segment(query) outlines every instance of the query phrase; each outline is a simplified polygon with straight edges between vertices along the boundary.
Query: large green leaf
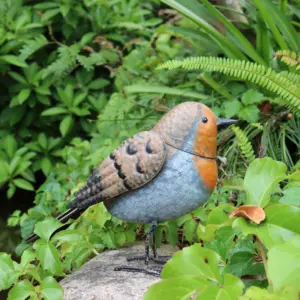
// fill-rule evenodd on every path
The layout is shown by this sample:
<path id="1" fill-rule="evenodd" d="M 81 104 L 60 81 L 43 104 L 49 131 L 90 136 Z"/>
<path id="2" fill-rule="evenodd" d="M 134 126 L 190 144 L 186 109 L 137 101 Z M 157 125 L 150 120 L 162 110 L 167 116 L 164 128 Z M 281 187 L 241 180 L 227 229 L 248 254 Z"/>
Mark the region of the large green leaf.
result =
<path id="1" fill-rule="evenodd" d="M 13 283 L 17 280 L 20 274 L 15 270 L 12 259 L 11 258 L 8 254 L 4 253 L 0 253 L 0 291 L 3 290 L 10 288 Z"/>
<path id="2" fill-rule="evenodd" d="M 75 122 L 74 118 L 70 115 L 67 115 L 61 122 L 59 128 L 62 135 L 62 136 L 66 136 L 71 130 Z"/>
<path id="3" fill-rule="evenodd" d="M 208 288 L 209 284 L 206 280 L 200 277 L 196 276 L 187 275 L 179 277 L 160 281 L 160 282 L 156 284 L 151 286 L 147 291 L 144 296 L 144 300 L 174 300 L 191 299 L 192 296 L 197 294 L 198 292 Z"/>
<path id="4" fill-rule="evenodd" d="M 63 107 L 57 106 L 58 107 L 53 107 L 45 110 L 40 114 L 43 116 L 50 116 L 55 115 L 68 113 L 68 110 L 67 109 Z"/>
<path id="5" fill-rule="evenodd" d="M 299 199 L 300 191 L 300 187 L 298 186 L 293 186 L 295 187 L 290 187 L 283 191 L 284 196 L 280 199 L 280 203 L 282 203 L 287 204 L 300 206 L 300 197 Z"/>
<path id="6" fill-rule="evenodd" d="M 297 300 L 299 299 L 297 289 L 296 289 L 292 287 L 287 287 L 283 288 L 280 292 L 276 293 L 272 293 L 267 290 L 268 289 L 263 289 L 255 286 L 251 286 L 246 292 L 244 295 L 239 298 L 239 300 L 291 300 Z"/>
<path id="7" fill-rule="evenodd" d="M 300 280 L 300 237 L 298 236 L 291 239 L 283 244 L 277 245 L 271 248 L 268 254 L 268 277 L 271 282 L 273 287 L 275 291 L 279 291 L 285 286 L 294 286 L 300 293 L 300 288 L 299 284 Z M 298 225 L 299 228 L 299 222 Z"/>
<path id="8" fill-rule="evenodd" d="M 207 249 L 201 247 L 200 244 L 195 244 L 194 246 L 187 247 L 173 255 L 172 259 L 167 262 L 162 272 L 162 278 L 169 278 L 183 276 L 187 275 L 204 276 L 213 281 L 220 282 L 221 278 L 218 268 L 218 264 L 220 261 L 220 257 L 214 251 Z"/>
<path id="9" fill-rule="evenodd" d="M 256 205 L 258 206 L 265 207 L 268 203 L 270 199 L 271 194 L 275 191 L 278 183 L 286 178 L 286 172 L 287 168 L 284 163 L 273 160 L 271 158 L 265 157 L 267 158 L 257 159 L 252 162 L 247 170 L 244 181 L 244 187 L 246 191 L 247 195 L 246 204 Z"/>
<path id="10" fill-rule="evenodd" d="M 9 292 L 8 296 L 8 300 L 23 300 L 27 299 L 30 295 L 34 295 L 35 294 L 35 290 L 33 285 L 27 280 L 25 280 L 18 282 Z"/>
<path id="11" fill-rule="evenodd" d="M 162 276 L 163 280 L 156 284 L 150 287 L 144 296 L 144 300 L 150 300 L 154 299 L 159 300 L 178 299 L 207 299 L 230 300 L 237 300 L 242 293 L 244 286 L 243 282 L 239 279 L 230 274 L 225 274 L 222 279 L 219 270 L 218 265 L 220 262 L 220 257 L 214 252 L 208 249 L 203 248 L 198 244 L 193 244 L 195 245 L 186 248 L 174 254 L 171 260 L 167 262 L 162 272 Z"/>
<path id="12" fill-rule="evenodd" d="M 56 281 L 53 277 L 47 277 L 41 282 L 40 289 L 41 294 L 44 296 L 45 300 L 61 300 L 63 297 L 63 289 Z"/>
<path id="13" fill-rule="evenodd" d="M 26 180 L 25 179 L 17 178 L 18 179 L 14 179 L 13 182 L 16 186 L 20 188 L 25 190 L 34 191 L 34 188 L 32 184 Z"/>
<path id="14" fill-rule="evenodd" d="M 35 226 L 34 233 L 36 234 L 41 238 L 46 241 L 48 241 L 53 233 L 60 227 L 63 225 L 57 220 L 53 218 L 46 218 L 46 219 L 42 221 L 37 223 Z"/>
<path id="15" fill-rule="evenodd" d="M 240 228 L 244 235 L 254 234 L 258 236 L 266 247 L 269 248 L 277 244 L 283 243 L 292 237 L 300 233 L 300 208 L 298 207 L 282 204 L 277 204 L 269 206 L 265 210 L 267 220 L 258 225 L 251 224 L 243 218 L 236 219 L 233 223 L 233 228 Z"/>
<path id="16" fill-rule="evenodd" d="M 58 251 L 50 242 L 46 242 L 45 240 L 39 240 L 34 243 L 33 247 L 36 251 L 36 254 L 37 258 L 40 262 L 44 270 L 47 270 L 51 272 L 51 274 L 59 276 L 63 275 L 63 268 L 64 268 L 62 263 L 60 260 L 60 255 Z"/>

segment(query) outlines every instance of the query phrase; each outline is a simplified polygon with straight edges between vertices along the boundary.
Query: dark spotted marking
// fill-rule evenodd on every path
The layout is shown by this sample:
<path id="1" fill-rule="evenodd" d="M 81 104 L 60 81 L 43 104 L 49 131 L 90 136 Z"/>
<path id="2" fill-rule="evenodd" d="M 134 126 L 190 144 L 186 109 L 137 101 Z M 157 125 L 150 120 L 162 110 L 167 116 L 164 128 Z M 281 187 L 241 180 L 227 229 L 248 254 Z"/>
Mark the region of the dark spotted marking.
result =
<path id="1" fill-rule="evenodd" d="M 150 154 L 152 154 L 153 150 L 151 147 L 151 146 L 149 141 L 146 145 L 146 152 Z"/>
<path id="2" fill-rule="evenodd" d="M 128 189 L 126 190 L 131 190 L 132 189 L 130 185 L 128 183 L 127 179 L 124 179 L 123 182 L 124 186 Z"/>
<path id="3" fill-rule="evenodd" d="M 137 153 L 137 150 L 135 145 L 133 144 L 129 144 L 127 148 L 127 152 L 129 155 L 133 155 Z"/>
<path id="4" fill-rule="evenodd" d="M 126 177 L 126 175 L 120 170 L 118 170 L 118 175 L 121 179 L 125 179 Z"/>
<path id="5" fill-rule="evenodd" d="M 112 152 L 109 157 L 110 157 L 110 159 L 114 160 L 116 156 L 115 156 L 114 152 Z"/>
<path id="6" fill-rule="evenodd" d="M 145 173 L 144 172 L 144 171 L 140 165 L 139 161 L 138 163 L 137 161 L 136 167 L 136 171 L 141 174 Z"/>
<path id="7" fill-rule="evenodd" d="M 114 167 L 119 171 L 121 169 L 121 165 L 119 164 L 115 161 L 114 163 Z"/>
<path id="8" fill-rule="evenodd" d="M 206 258 L 204 258 L 204 262 L 207 264 L 208 263 L 208 259 Z"/>

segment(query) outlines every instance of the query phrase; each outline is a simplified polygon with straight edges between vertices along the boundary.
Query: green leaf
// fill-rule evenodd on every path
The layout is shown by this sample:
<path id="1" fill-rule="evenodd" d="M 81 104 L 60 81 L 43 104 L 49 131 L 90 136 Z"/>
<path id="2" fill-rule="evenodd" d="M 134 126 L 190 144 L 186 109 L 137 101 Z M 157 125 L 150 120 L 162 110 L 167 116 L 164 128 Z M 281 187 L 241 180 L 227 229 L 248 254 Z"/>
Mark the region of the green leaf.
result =
<path id="1" fill-rule="evenodd" d="M 197 224 L 195 220 L 191 219 L 184 223 L 184 234 L 186 238 L 189 242 L 193 242 L 193 238 L 194 239 L 197 227 Z"/>
<path id="2" fill-rule="evenodd" d="M 199 99 L 200 100 L 207 99 L 207 96 L 198 93 L 177 88 L 173 88 L 165 86 L 145 85 L 147 84 L 143 85 L 133 85 L 125 87 L 125 92 L 129 94 L 140 93 L 155 93 L 165 95 L 179 96 L 183 97 Z"/>
<path id="3" fill-rule="evenodd" d="M 9 183 L 9 187 L 7 191 L 7 195 L 8 199 L 12 198 L 16 191 L 16 187 L 13 183 Z"/>
<path id="4" fill-rule="evenodd" d="M 84 37 L 83 35 L 80 41 L 80 44 L 82 47 L 88 44 L 92 41 L 96 34 L 92 32 L 91 32 L 84 34 Z"/>
<path id="5" fill-rule="evenodd" d="M 18 101 L 20 105 L 24 103 L 29 97 L 31 93 L 31 90 L 29 89 L 22 89 L 18 95 L 18 97 L 17 95 Z"/>
<path id="6" fill-rule="evenodd" d="M 13 158 L 14 155 L 17 149 L 17 143 L 14 137 L 15 136 L 10 135 L 6 135 L 4 139 L 2 141 L 2 146 L 10 159 Z"/>
<path id="7" fill-rule="evenodd" d="M 265 64 L 265 62 L 263 59 L 257 52 L 254 48 L 250 41 L 248 40 L 247 36 L 242 33 L 233 23 L 233 22 L 228 19 L 213 5 L 207 0 L 201 0 L 204 4 L 226 27 L 232 34 L 235 38 L 237 41 L 236 45 L 243 51 L 248 55 L 255 61 L 260 64 Z"/>
<path id="8" fill-rule="evenodd" d="M 182 14 L 194 22 L 206 33 L 211 36 L 214 41 L 218 43 L 219 46 L 229 57 L 247 60 L 247 59 L 241 51 L 229 40 L 205 20 L 202 18 L 200 14 L 203 9 L 201 5 L 195 0 L 180 0 L 174 1 L 176 0 L 162 0 L 162 2 L 177 10 Z"/>
<path id="9" fill-rule="evenodd" d="M 40 287 L 40 291 L 43 296 L 44 296 L 45 300 L 61 300 L 63 297 L 63 293 L 64 295 L 63 289 L 57 282 L 53 277 L 46 277 L 41 283 Z"/>
<path id="10" fill-rule="evenodd" d="M 6 62 L 6 63 L 14 65 L 25 68 L 26 67 L 28 67 L 28 65 L 24 62 L 20 60 L 18 56 L 12 55 L 4 55 L 0 56 L 0 61 Z"/>
<path id="11" fill-rule="evenodd" d="M 299 284 L 300 278 L 300 237 L 296 236 L 283 244 L 277 245 L 271 248 L 268 254 L 268 263 L 267 261 L 268 269 L 268 277 L 272 283 L 272 285 L 275 291 L 279 291 L 285 286 L 292 286 L 296 288 L 300 293 L 300 288 Z"/>
<path id="12" fill-rule="evenodd" d="M 40 162 L 41 164 L 41 168 L 44 174 L 46 175 L 51 171 L 52 165 L 51 160 L 47 157 L 43 157 Z"/>
<path id="13" fill-rule="evenodd" d="M 14 179 L 13 182 L 16 186 L 20 188 L 25 190 L 34 191 L 34 188 L 32 184 L 26 180 L 25 179 L 17 178 L 18 179 Z"/>
<path id="14" fill-rule="evenodd" d="M 9 179 L 9 165 L 6 163 L 8 162 L 0 161 L 0 184 L 3 183 Z"/>
<path id="15" fill-rule="evenodd" d="M 265 157 L 267 158 L 257 159 L 252 162 L 246 172 L 244 183 L 244 187 L 246 191 L 247 195 L 246 204 L 256 205 L 258 206 L 265 207 L 268 203 L 270 199 L 271 194 L 277 187 L 278 183 L 286 178 L 286 172 L 287 168 L 284 163 L 273 160 L 271 158 Z"/>
<path id="16" fill-rule="evenodd" d="M 260 110 L 256 107 L 258 106 L 253 105 L 249 105 L 241 108 L 238 114 L 239 119 L 245 120 L 246 121 L 250 123 L 254 123 L 258 121 L 259 120 Z"/>
<path id="17" fill-rule="evenodd" d="M 292 237 L 300 233 L 300 229 L 298 225 L 300 222 L 300 209 L 299 207 L 282 204 L 277 204 L 269 206 L 265 209 L 266 217 L 266 221 L 265 221 L 258 225 L 251 224 L 243 218 L 239 218 L 235 220 L 232 224 L 233 228 L 240 228 L 244 235 L 254 234 L 258 236 L 263 243 L 267 248 L 271 248 L 273 246 L 284 242 L 288 240 Z"/>
<path id="18" fill-rule="evenodd" d="M 68 113 L 68 110 L 66 108 L 57 106 L 58 107 L 53 107 L 43 111 L 41 114 L 43 116 L 49 116 L 63 114 Z"/>
<path id="19" fill-rule="evenodd" d="M 263 300 L 261 299 L 268 300 L 297 300 L 299 299 L 297 289 L 292 287 L 287 287 L 283 288 L 280 292 L 274 293 L 270 293 L 268 290 L 260 288 L 255 286 L 250 286 L 252 287 L 248 288 L 245 294 L 238 299 L 241 300 Z"/>
<path id="20" fill-rule="evenodd" d="M 76 230 L 69 229 L 60 232 L 54 235 L 52 239 L 54 241 L 59 240 L 57 241 L 72 243 L 78 243 L 79 241 L 83 241 L 85 240 L 84 235 L 83 235 L 79 232 Z"/>
<path id="21" fill-rule="evenodd" d="M 25 78 L 26 77 L 24 77 L 18 73 L 16 72 L 8 72 L 8 73 L 11 77 L 17 81 L 22 84 L 27 84 L 27 82 Z"/>
<path id="22" fill-rule="evenodd" d="M 96 79 L 91 82 L 88 86 L 89 89 L 94 90 L 99 90 L 110 84 L 110 81 L 109 81 L 105 79 L 99 78 L 100 79 Z"/>
<path id="23" fill-rule="evenodd" d="M 265 98 L 263 94 L 255 90 L 251 89 L 244 93 L 241 99 L 244 105 L 258 104 L 261 103 L 264 98 Z"/>
<path id="24" fill-rule="evenodd" d="M 224 115 L 226 118 L 230 118 L 237 115 L 241 108 L 241 103 L 236 99 L 228 101 L 227 100 L 224 104 Z"/>
<path id="25" fill-rule="evenodd" d="M 9 291 L 8 296 L 8 300 L 22 300 L 26 299 L 30 296 L 35 294 L 35 290 L 33 285 L 27 280 L 24 280 L 19 282 Z"/>
<path id="26" fill-rule="evenodd" d="M 75 107 L 79 105 L 80 103 L 86 99 L 87 95 L 86 93 L 81 93 L 79 94 L 75 97 L 75 98 L 73 102 L 73 106 Z"/>
<path id="27" fill-rule="evenodd" d="M 299 199 L 300 191 L 300 187 L 296 186 L 297 187 L 291 187 L 283 191 L 284 196 L 280 199 L 280 203 L 294 205 L 300 206 L 300 197 Z"/>
<path id="28" fill-rule="evenodd" d="M 22 267 L 24 267 L 36 259 L 35 253 L 30 249 L 26 249 L 23 253 L 21 257 L 21 263 L 20 263 Z"/>
<path id="29" fill-rule="evenodd" d="M 57 219 L 51 218 L 49 217 L 42 221 L 37 223 L 35 226 L 34 233 L 36 234 L 42 239 L 48 242 L 51 236 L 56 230 L 62 226 L 62 225 Z"/>
<path id="30" fill-rule="evenodd" d="M 33 247 L 36 251 L 36 256 L 37 258 L 40 262 L 44 270 L 48 270 L 53 274 L 51 275 L 62 276 L 63 274 L 63 265 L 61 261 L 60 260 L 60 254 L 56 248 L 50 243 L 45 241 L 46 240 L 39 240 L 34 243 Z"/>
<path id="31" fill-rule="evenodd" d="M 59 128 L 62 135 L 62 136 L 66 136 L 71 130 L 72 129 L 75 122 L 74 118 L 70 115 L 69 115 L 65 117 L 64 118 L 61 122 Z"/>
<path id="32" fill-rule="evenodd" d="M 0 291 L 5 290 L 10 288 L 12 284 L 16 282 L 20 274 L 16 271 L 15 271 L 12 259 L 11 258 L 8 254 L 4 253 L 0 253 Z"/>
<path id="33" fill-rule="evenodd" d="M 206 289 L 209 284 L 206 280 L 198 276 L 185 275 L 180 277 L 164 280 L 161 281 L 153 285 L 148 289 L 144 295 L 144 300 L 175 300 L 193 299 L 193 295 L 197 295 L 198 291 Z M 205 299 L 214 299 L 212 298 L 202 298 Z"/>
<path id="34" fill-rule="evenodd" d="M 42 149 L 45 150 L 47 149 L 48 141 L 47 143 L 47 138 L 45 133 L 40 133 L 38 136 L 38 142 Z"/>
<path id="35" fill-rule="evenodd" d="M 221 278 L 218 267 L 218 263 L 220 262 L 220 256 L 215 253 L 214 251 L 201 247 L 200 244 L 194 244 L 193 246 L 187 247 L 173 255 L 172 259 L 167 262 L 164 267 L 162 273 L 162 278 L 171 278 L 183 276 L 187 275 L 200 276 L 204 276 L 213 281 L 217 282 L 221 282 Z"/>
<path id="36" fill-rule="evenodd" d="M 265 21 L 268 25 L 273 34 L 274 39 L 278 44 L 280 46 L 281 50 L 292 49 L 297 52 L 299 48 L 299 38 L 296 31 L 292 25 L 286 14 L 281 11 L 276 4 L 269 0 L 254 0 L 254 3 L 257 7 L 261 13 Z"/>

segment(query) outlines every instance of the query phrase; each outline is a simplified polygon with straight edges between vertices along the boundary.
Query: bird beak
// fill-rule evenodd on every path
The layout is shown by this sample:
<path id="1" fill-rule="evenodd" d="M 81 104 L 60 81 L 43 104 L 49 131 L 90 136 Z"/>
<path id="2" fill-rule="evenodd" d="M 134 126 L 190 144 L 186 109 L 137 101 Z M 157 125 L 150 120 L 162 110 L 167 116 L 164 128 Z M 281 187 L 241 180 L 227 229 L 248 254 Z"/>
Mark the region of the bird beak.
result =
<path id="1" fill-rule="evenodd" d="M 238 121 L 233 119 L 218 118 L 217 121 L 217 126 L 219 129 L 222 128 L 227 127 L 231 125 L 236 123 Z"/>

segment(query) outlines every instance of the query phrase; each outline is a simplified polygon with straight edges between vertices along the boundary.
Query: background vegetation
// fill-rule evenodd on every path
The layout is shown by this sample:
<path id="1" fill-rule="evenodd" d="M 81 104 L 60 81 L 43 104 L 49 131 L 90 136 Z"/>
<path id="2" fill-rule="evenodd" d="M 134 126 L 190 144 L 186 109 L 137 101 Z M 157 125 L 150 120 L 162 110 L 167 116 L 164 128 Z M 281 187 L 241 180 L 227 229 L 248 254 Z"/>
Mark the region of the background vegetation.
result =
<path id="1" fill-rule="evenodd" d="M 8 299 L 44 298 L 60 300 L 62 293 L 58 280 L 74 271 L 89 258 L 108 248 L 122 247 L 142 237 L 147 225 L 125 223 L 112 217 L 102 205 L 92 207 L 66 230 L 53 236 L 53 232 L 62 225 L 53 218 L 64 211 L 74 192 L 81 187 L 92 169 L 121 142 L 138 131 L 150 129 L 164 113 L 177 104 L 188 100 L 199 101 L 210 106 L 218 116 L 237 117 L 241 123 L 219 134 L 219 186 L 205 206 L 177 220 L 160 224 L 156 230 L 157 243 L 168 242 L 181 247 L 193 244 L 177 254 L 164 268 L 161 282 L 149 289 L 144 299 L 159 299 L 162 289 L 172 299 L 180 294 L 174 287 L 186 286 L 186 293 L 179 297 L 193 295 L 202 299 L 214 299 L 221 294 L 224 299 L 261 299 L 262 295 L 269 299 L 298 299 L 299 288 L 297 282 L 300 276 L 298 265 L 300 210 L 298 196 L 300 179 L 299 174 L 300 123 L 298 117 L 300 111 L 299 44 L 300 9 L 298 1 L 233 1 L 237 6 L 224 6 L 222 1 L 210 2 L 206 0 L 151 0 L 142 2 L 137 0 L 72 0 L 38 1 L 5 0 L 0 2 L 0 192 L 1 196 L 0 267 L 0 290 L 9 290 Z M 195 257 L 203 258 L 196 271 L 187 266 L 178 270 L 171 265 L 185 258 L 194 264 Z M 22 242 L 33 230 L 42 238 L 31 247 Z M 243 204 L 252 205 L 252 211 L 235 210 Z M 263 212 L 267 218 L 258 221 L 254 216 Z M 289 266 L 290 270 L 284 273 L 284 266 Z"/>

